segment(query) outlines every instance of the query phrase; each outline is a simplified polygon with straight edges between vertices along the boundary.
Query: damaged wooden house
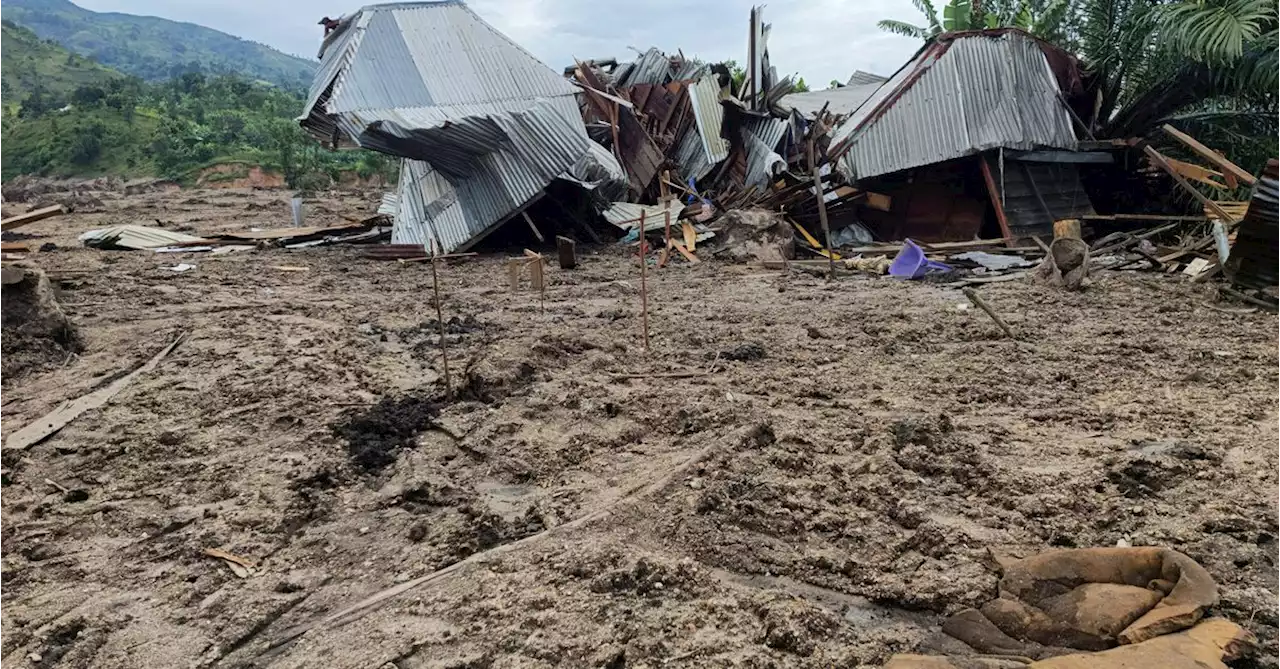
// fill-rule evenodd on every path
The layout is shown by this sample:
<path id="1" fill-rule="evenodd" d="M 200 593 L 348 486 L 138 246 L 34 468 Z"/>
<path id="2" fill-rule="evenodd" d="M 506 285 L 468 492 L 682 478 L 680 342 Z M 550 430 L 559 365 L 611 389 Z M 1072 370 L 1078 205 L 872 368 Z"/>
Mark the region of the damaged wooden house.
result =
<path id="1" fill-rule="evenodd" d="M 947 33 L 927 43 L 909 62 L 871 92 L 833 131 L 827 155 L 847 182 L 888 197 L 887 205 L 859 207 L 857 219 L 877 240 L 911 238 L 937 242 L 989 238 L 1052 237 L 1052 222 L 1094 213 L 1080 175 L 1083 167 L 1113 161 L 1113 143 L 1078 140 L 1071 103 L 1088 104 L 1077 99 L 1083 91 L 1079 66 L 1075 57 L 1016 28 Z M 865 84 L 850 91 L 865 92 Z"/>

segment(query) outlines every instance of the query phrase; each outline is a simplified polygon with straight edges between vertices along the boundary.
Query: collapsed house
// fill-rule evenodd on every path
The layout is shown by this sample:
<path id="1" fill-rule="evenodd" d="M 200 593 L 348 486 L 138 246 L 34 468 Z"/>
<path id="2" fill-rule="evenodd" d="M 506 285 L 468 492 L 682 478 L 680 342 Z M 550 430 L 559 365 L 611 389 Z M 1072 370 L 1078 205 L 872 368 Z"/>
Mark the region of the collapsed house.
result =
<path id="1" fill-rule="evenodd" d="M 320 68 L 300 120 L 304 128 L 333 147 L 359 146 L 404 158 L 393 211 L 392 243 L 423 244 L 442 252 L 465 250 L 539 199 L 553 182 L 560 179 L 588 189 L 608 189 L 623 173 L 609 154 L 593 147 L 580 120 L 574 86 L 482 20 L 460 1 L 368 5 L 343 21 L 325 38 Z"/>
<path id="2" fill-rule="evenodd" d="M 1080 180 L 1079 165 L 1112 161 L 1108 152 L 1090 152 L 1077 138 L 1067 100 L 1081 91 L 1079 65 L 1069 53 L 1014 28 L 945 34 L 929 42 L 908 63 L 878 87 L 833 132 L 829 154 L 845 180 L 892 198 L 888 212 L 867 208 L 860 217 L 878 239 L 916 238 L 925 241 L 967 240 L 978 236 L 1016 238 L 1052 235 L 1052 221 L 1092 214 L 1092 206 Z"/>

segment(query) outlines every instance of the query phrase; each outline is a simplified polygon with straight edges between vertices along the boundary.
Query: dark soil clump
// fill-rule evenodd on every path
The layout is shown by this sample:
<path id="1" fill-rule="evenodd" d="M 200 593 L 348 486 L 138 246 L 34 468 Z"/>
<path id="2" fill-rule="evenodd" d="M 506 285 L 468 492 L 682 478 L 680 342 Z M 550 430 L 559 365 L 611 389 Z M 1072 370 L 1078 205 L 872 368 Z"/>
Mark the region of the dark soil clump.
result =
<path id="1" fill-rule="evenodd" d="M 334 433 L 346 440 L 349 458 L 354 465 L 366 473 L 377 473 L 396 461 L 396 453 L 401 449 L 413 446 L 414 438 L 419 434 L 433 427 L 442 405 L 441 398 L 433 396 L 410 395 L 402 397 L 386 397 L 369 409 L 357 412 L 345 422 L 333 425 Z"/>
<path id="2" fill-rule="evenodd" d="M 2 374 L 6 383 L 26 375 L 64 364 L 70 355 L 80 352 L 83 348 L 79 334 L 56 301 L 51 285 L 43 272 L 28 268 L 5 268 L 2 319 Z"/>

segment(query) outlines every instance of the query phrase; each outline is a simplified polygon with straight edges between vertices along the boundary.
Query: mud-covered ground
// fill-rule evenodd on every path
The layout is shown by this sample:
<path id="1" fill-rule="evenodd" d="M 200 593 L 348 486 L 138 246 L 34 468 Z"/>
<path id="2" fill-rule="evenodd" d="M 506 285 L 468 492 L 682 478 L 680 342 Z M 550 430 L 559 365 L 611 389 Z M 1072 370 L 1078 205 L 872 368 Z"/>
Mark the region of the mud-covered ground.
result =
<path id="1" fill-rule="evenodd" d="M 3 496 L 3 662 L 12 667 L 779 667 L 875 666 L 935 632 L 943 615 L 995 595 L 991 558 L 1070 546 L 1161 545 L 1181 550 L 1207 567 L 1221 585 L 1220 613 L 1248 627 L 1264 642 L 1260 666 L 1277 665 L 1277 318 L 1210 310 L 1214 287 L 1142 272 L 1103 273 L 1088 291 L 1076 295 L 1017 281 L 980 289 L 1021 336 L 1010 342 L 955 289 L 872 278 L 824 279 L 728 263 L 679 264 L 649 273 L 650 351 L 641 342 L 639 266 L 616 249 L 585 253 L 576 271 L 549 266 L 545 305 L 531 292 L 510 293 L 501 255 L 454 261 L 441 272 L 449 368 L 457 398 L 445 398 L 429 266 L 364 259 L 358 248 L 270 249 L 215 256 L 84 250 L 76 234 L 112 222 L 155 223 L 197 233 L 288 225 L 287 192 L 184 191 L 103 198 L 100 206 L 26 227 L 20 232 L 59 248 L 28 259 L 49 272 L 84 345 L 79 355 L 3 384 L 5 434 L 140 364 L 180 335 L 186 338 L 156 368 L 46 441 L 18 454 L 6 451 Z M 370 212 L 377 194 L 328 199 L 308 212 L 317 225 Z M 201 550 L 219 548 L 253 563 L 246 578 Z M 404 591 L 343 615 L 343 610 L 397 583 Z M 198 266 L 182 274 L 161 269 L 181 261 Z"/>

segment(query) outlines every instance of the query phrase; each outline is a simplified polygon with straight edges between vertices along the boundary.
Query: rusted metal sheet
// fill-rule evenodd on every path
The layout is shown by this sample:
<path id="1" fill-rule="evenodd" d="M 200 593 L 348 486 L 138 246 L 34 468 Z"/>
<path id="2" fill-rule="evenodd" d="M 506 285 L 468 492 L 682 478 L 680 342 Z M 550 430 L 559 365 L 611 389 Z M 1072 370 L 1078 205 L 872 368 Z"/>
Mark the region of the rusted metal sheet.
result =
<path id="1" fill-rule="evenodd" d="M 1239 228 L 1235 242 L 1230 251 L 1228 266 L 1234 283 L 1245 288 L 1266 288 L 1280 283 L 1277 270 L 1280 265 L 1277 249 L 1280 244 L 1278 214 L 1280 210 L 1280 184 L 1277 179 L 1280 166 L 1276 160 L 1269 160 L 1260 179 L 1256 182 L 1247 212 Z"/>

